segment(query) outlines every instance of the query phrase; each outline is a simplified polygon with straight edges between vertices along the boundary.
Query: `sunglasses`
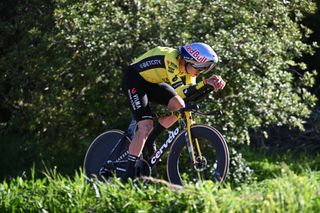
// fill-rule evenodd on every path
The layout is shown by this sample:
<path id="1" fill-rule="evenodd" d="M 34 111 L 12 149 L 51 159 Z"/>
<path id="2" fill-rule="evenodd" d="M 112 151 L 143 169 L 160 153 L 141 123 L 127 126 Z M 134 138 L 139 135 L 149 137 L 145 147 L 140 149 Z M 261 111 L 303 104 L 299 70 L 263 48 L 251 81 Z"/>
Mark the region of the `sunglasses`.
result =
<path id="1" fill-rule="evenodd" d="M 215 63 L 211 62 L 199 63 L 189 62 L 193 68 L 200 72 L 201 73 L 206 73 L 210 71 L 215 65 Z"/>

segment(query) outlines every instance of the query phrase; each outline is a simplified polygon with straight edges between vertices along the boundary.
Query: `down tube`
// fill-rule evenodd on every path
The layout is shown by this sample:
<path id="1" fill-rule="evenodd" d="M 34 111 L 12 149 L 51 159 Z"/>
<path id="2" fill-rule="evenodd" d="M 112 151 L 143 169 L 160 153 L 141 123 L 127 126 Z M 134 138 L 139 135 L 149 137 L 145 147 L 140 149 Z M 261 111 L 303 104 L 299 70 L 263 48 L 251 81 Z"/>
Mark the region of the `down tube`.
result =
<path id="1" fill-rule="evenodd" d="M 178 127 L 171 131 L 169 132 L 168 137 L 166 140 L 158 150 L 156 150 L 149 160 L 149 162 L 148 162 L 151 167 L 152 168 L 161 158 L 165 152 L 172 144 L 172 143 L 177 136 L 180 132 L 180 128 Z"/>

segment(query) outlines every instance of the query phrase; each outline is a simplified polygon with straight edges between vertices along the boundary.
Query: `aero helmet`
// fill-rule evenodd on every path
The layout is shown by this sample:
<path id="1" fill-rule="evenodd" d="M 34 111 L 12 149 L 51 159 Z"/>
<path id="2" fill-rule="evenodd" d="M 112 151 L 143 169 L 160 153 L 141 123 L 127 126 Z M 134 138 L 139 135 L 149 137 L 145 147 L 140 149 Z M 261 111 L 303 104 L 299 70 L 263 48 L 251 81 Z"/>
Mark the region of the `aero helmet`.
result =
<path id="1" fill-rule="evenodd" d="M 191 64 L 194 68 L 200 71 L 205 73 L 209 71 L 216 65 L 218 61 L 218 57 L 217 55 L 212 48 L 208 45 L 207 44 L 198 42 L 199 43 L 192 43 L 184 46 L 180 46 L 179 49 L 179 54 L 186 62 Z"/>

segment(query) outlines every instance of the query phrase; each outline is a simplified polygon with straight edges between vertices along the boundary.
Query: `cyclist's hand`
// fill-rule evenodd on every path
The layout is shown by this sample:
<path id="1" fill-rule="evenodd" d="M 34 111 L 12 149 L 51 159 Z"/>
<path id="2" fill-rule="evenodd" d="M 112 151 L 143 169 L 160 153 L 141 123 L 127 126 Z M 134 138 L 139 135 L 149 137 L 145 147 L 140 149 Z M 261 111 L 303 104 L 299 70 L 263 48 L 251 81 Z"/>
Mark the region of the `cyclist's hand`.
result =
<path id="1" fill-rule="evenodd" d="M 216 75 L 212 75 L 212 76 L 204 81 L 206 85 L 210 85 L 214 90 L 216 92 L 223 89 L 225 86 L 225 82 L 220 76 Z"/>

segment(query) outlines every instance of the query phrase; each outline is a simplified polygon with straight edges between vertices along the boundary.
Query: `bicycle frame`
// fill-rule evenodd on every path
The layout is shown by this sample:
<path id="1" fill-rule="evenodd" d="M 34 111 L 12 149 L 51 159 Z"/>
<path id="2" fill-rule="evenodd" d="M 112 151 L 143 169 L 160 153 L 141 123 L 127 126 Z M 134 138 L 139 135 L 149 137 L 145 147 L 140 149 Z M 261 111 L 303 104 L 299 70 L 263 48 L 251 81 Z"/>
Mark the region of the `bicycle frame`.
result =
<path id="1" fill-rule="evenodd" d="M 186 103 L 187 107 L 180 110 L 176 115 L 181 126 L 176 128 L 172 131 L 170 131 L 167 138 L 160 147 L 160 148 L 156 150 L 148 160 L 149 165 L 153 168 L 159 161 L 165 152 L 171 147 L 172 143 L 179 134 L 185 129 L 188 129 L 185 133 L 186 143 L 190 159 L 193 164 L 197 164 L 197 159 L 195 159 L 194 150 L 194 144 L 197 151 L 198 157 L 202 158 L 200 147 L 196 138 L 194 141 L 192 140 L 191 127 L 194 123 L 192 116 L 192 108 L 193 110 L 192 104 Z M 206 96 L 211 90 L 209 87 L 204 87 L 204 89 L 198 93 L 200 95 L 195 96 L 193 101 L 201 98 Z M 120 163 L 124 162 L 123 159 L 127 156 L 128 152 L 127 150 L 126 152 L 122 153 L 121 156 L 116 159 L 116 161 L 106 163 Z M 192 83 L 192 79 L 190 79 L 186 82 Z M 161 117 L 160 115 L 156 117 Z"/>
<path id="2" fill-rule="evenodd" d="M 160 148 L 155 151 L 148 160 L 148 162 L 151 168 L 153 168 L 159 161 L 165 152 L 171 147 L 172 143 L 179 134 L 186 128 L 188 129 L 185 133 L 185 134 L 187 145 L 188 150 L 190 158 L 194 164 L 196 162 L 194 154 L 194 150 L 192 142 L 191 127 L 194 123 L 192 119 L 192 114 L 190 110 L 188 109 L 184 109 L 182 110 L 181 110 L 177 116 L 178 116 L 178 120 L 180 124 L 180 126 L 175 128 L 173 131 L 170 131 L 167 138 L 160 147 Z M 200 150 L 199 146 L 196 141 L 198 152 L 199 153 L 201 153 Z M 184 119 L 185 123 L 183 121 Z"/>
<path id="3" fill-rule="evenodd" d="M 149 158 L 148 162 L 152 169 L 156 164 L 157 164 L 165 152 L 166 150 L 170 148 L 172 143 L 174 140 L 179 134 L 182 130 L 178 127 L 173 130 L 174 131 L 169 132 L 168 137 L 159 149 L 156 150 L 153 155 Z"/>
<path id="4" fill-rule="evenodd" d="M 194 156 L 194 152 L 192 142 L 191 131 L 191 127 L 193 123 L 191 109 L 185 108 L 176 113 L 177 118 L 178 116 L 178 121 L 180 125 L 173 130 L 169 132 L 167 139 L 163 142 L 159 149 L 158 149 L 147 159 L 148 165 L 152 168 L 158 163 L 163 155 L 171 146 L 176 137 L 187 128 L 187 130 L 185 133 L 188 151 L 191 159 L 194 164 L 196 161 Z M 126 160 L 122 160 L 128 155 L 128 150 L 123 153 L 114 161 L 107 161 L 104 166 L 110 164 L 114 164 L 127 162 Z M 121 138 L 123 139 L 120 139 L 115 147 L 112 151 L 109 157 L 113 154 L 114 151 L 118 149 L 121 144 L 121 141 L 125 138 Z M 117 170 L 122 170 L 120 171 L 124 170 L 118 167 L 117 166 Z M 127 132 L 124 136 L 128 136 Z M 198 153 L 200 153 L 200 150 L 198 150 Z"/>
<path id="5" fill-rule="evenodd" d="M 172 143 L 177 136 L 185 129 L 186 126 L 187 130 L 185 134 L 187 144 L 187 148 L 189 153 L 190 158 L 195 165 L 196 161 L 194 154 L 194 151 L 191 132 L 191 126 L 195 123 L 192 119 L 192 113 L 190 109 L 186 108 L 185 108 L 181 110 L 180 110 L 177 116 L 178 116 L 178 120 L 180 123 L 180 128 L 178 127 L 172 131 L 168 134 L 168 137 L 158 150 L 156 150 L 152 156 L 150 158 L 148 162 L 152 169 L 156 163 L 160 160 L 166 150 L 171 147 Z M 195 84 L 196 82 L 196 77 L 186 76 L 186 83 L 189 84 Z M 198 98 L 205 96 L 212 90 L 210 90 L 206 89 L 209 87 L 204 87 L 204 90 L 199 92 L 201 94 Z M 197 140 L 195 140 L 197 151 L 197 152 L 201 158 L 201 155 L 202 157 L 200 148 Z M 185 124 L 182 123 L 183 120 L 185 120 Z M 187 102 L 186 105 L 188 105 Z"/>

